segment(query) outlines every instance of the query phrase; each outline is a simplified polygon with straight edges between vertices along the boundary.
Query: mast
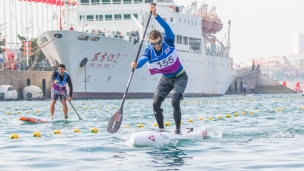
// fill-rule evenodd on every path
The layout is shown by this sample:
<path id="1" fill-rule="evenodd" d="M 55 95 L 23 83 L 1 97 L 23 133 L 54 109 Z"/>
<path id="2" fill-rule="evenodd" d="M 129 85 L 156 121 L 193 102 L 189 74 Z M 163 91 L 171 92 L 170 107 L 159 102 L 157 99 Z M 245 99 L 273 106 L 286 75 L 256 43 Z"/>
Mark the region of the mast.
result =
<path id="1" fill-rule="evenodd" d="M 230 57 L 230 47 L 231 49 L 230 44 L 230 30 L 231 24 L 231 20 L 228 20 L 228 37 L 227 50 L 228 57 Z"/>

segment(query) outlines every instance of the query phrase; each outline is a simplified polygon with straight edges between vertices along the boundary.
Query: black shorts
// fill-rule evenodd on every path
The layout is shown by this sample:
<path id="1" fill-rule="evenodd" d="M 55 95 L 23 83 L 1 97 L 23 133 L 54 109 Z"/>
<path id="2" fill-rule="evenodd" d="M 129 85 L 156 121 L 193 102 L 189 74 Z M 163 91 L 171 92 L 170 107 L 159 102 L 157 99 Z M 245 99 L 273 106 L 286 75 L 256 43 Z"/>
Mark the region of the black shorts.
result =
<path id="1" fill-rule="evenodd" d="M 155 92 L 154 95 L 160 96 L 164 98 L 173 90 L 173 93 L 182 94 L 183 94 L 187 85 L 188 79 L 188 77 L 185 71 L 184 73 L 179 76 L 180 77 L 174 78 L 168 78 L 164 76 L 162 76 L 159 82 Z"/>
<path id="2" fill-rule="evenodd" d="M 54 101 L 58 100 L 58 96 L 62 102 L 63 99 L 64 100 L 66 100 L 66 96 L 65 98 L 64 94 L 58 93 L 58 91 L 57 91 L 52 88 L 51 91 L 51 100 L 56 100 Z"/>

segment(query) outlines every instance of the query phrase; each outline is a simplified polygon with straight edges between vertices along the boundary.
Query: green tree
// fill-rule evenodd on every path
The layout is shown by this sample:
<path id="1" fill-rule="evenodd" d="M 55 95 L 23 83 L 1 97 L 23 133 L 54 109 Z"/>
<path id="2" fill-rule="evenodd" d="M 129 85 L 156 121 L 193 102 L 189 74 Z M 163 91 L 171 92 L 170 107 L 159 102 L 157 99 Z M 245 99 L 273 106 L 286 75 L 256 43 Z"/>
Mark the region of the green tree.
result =
<path id="1" fill-rule="evenodd" d="M 46 58 L 44 54 L 42 52 L 38 47 L 38 46 L 37 42 L 38 38 L 31 38 L 33 39 L 28 40 L 32 42 L 32 53 L 33 53 L 30 57 L 31 59 L 32 57 L 33 61 L 36 55 L 36 53 L 39 53 L 39 55 L 37 61 L 37 62 L 41 62 L 42 60 Z M 20 41 L 26 41 L 26 38 L 21 36 L 18 33 L 18 37 Z M 23 44 L 19 50 L 23 52 L 23 48 L 24 46 Z M 40 53 L 39 52 L 40 50 Z"/>
<path id="2" fill-rule="evenodd" d="M 1 38 L 0 41 L 0 54 L 3 53 L 4 53 L 4 52 L 1 47 L 4 46 L 5 43 L 5 39 L 4 42 Z"/>

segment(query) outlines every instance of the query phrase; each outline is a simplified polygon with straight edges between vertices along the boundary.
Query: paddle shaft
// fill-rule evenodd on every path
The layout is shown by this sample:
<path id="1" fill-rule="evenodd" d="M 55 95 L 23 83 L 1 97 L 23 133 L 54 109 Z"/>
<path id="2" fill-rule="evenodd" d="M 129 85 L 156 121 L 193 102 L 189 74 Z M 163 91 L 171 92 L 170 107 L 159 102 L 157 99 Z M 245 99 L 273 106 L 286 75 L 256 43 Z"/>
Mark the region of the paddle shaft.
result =
<path id="1" fill-rule="evenodd" d="M 108 122 L 107 127 L 107 131 L 110 133 L 116 133 L 120 127 L 122 121 L 123 115 L 123 106 L 125 101 L 126 95 L 128 91 L 135 69 L 133 67 L 129 77 L 126 89 L 123 96 L 121 105 L 118 111 L 113 115 L 112 116 Z M 147 30 L 152 14 L 152 11 L 150 11 L 150 13 L 145 29 L 144 33 L 142 36 L 141 42 L 139 46 L 139 47 L 135 60 L 135 62 L 137 62 L 141 48 L 143 44 L 143 43 Z M 156 6 L 156 4 L 154 3 L 150 4 Z"/>
<path id="2" fill-rule="evenodd" d="M 137 62 L 139 56 L 143 43 L 147 30 L 152 14 L 152 11 L 150 11 L 150 13 L 145 29 L 144 34 L 142 36 L 141 42 L 139 46 L 139 48 L 137 52 L 136 59 L 135 57 L 135 62 Z M 132 68 L 132 71 L 131 71 L 127 85 L 127 87 L 124 93 L 124 95 L 122 101 L 122 105 L 124 104 L 125 98 L 129 88 L 129 86 L 131 82 L 135 69 L 136 68 Z M 156 6 L 155 2 L 150 4 Z"/>
<path id="3" fill-rule="evenodd" d="M 81 119 L 82 121 L 82 119 L 74 107 L 70 101 L 68 101 L 78 116 L 80 121 Z M 66 94 L 65 95 L 64 90 L 63 92 L 61 88 L 58 84 L 57 82 L 56 86 L 57 84 L 57 88 L 58 86 L 61 92 L 66 98 L 67 99 L 68 98 Z"/>

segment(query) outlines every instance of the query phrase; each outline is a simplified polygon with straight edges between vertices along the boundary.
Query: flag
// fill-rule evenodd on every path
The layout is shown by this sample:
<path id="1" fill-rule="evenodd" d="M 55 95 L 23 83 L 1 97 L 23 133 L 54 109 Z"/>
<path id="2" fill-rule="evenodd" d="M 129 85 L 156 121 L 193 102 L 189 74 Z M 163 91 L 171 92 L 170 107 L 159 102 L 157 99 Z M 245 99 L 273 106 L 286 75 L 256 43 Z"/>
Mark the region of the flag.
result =
<path id="1" fill-rule="evenodd" d="M 42 3 L 47 3 L 47 0 L 42 0 Z"/>
<path id="2" fill-rule="evenodd" d="M 285 88 L 287 85 L 285 79 L 282 84 Z"/>
<path id="3" fill-rule="evenodd" d="M 295 90 L 296 92 L 300 92 L 300 82 L 297 82 L 296 85 Z"/>
<path id="4" fill-rule="evenodd" d="M 57 0 L 57 4 L 55 5 L 60 6 L 64 6 L 64 1 L 62 0 Z"/>

